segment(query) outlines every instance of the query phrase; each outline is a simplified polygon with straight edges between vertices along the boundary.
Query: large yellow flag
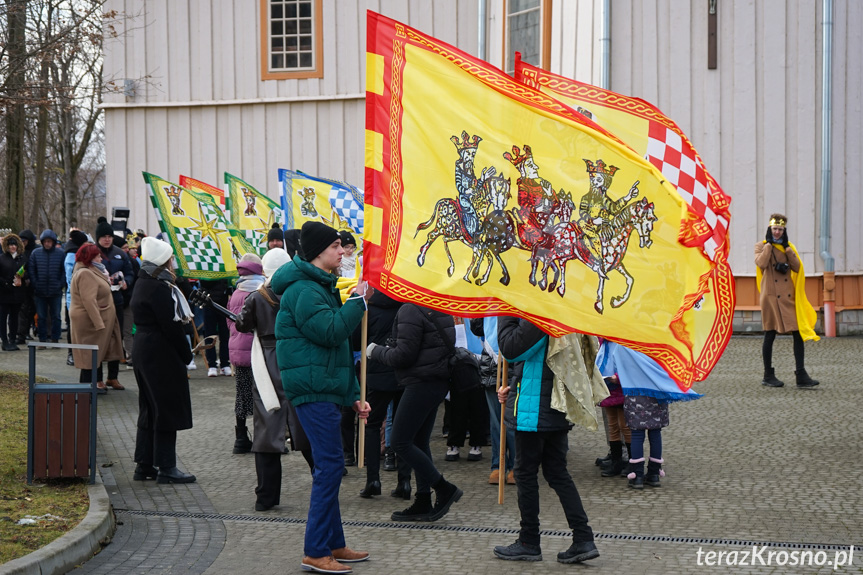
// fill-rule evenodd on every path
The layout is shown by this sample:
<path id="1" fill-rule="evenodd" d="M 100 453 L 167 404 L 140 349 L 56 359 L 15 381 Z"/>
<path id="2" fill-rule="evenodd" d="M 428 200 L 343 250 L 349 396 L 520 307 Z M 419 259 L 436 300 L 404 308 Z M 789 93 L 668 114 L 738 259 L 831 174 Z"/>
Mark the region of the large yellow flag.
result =
<path id="1" fill-rule="evenodd" d="M 515 315 L 529 319 L 554 336 L 577 331 L 605 336 L 654 357 L 685 390 L 696 378 L 695 359 L 701 356 L 702 339 L 694 334 L 696 308 L 702 301 L 715 265 L 701 249 L 680 243 L 681 227 L 688 225 L 688 206 L 655 166 L 600 126 L 551 97 L 512 79 L 501 71 L 449 45 L 371 11 L 368 15 L 364 278 L 394 297 L 462 316 Z"/>
<path id="2" fill-rule="evenodd" d="M 680 226 L 679 241 L 685 245 L 699 248 L 716 264 L 708 283 L 708 289 L 696 309 L 694 330 L 695 348 L 702 353 L 695 359 L 696 381 L 705 379 L 715 361 L 725 348 L 731 335 L 735 297 L 734 280 L 728 260 L 730 245 L 730 198 L 708 171 L 692 143 L 678 125 L 658 108 L 648 102 L 553 74 L 522 61 L 516 52 L 515 79 L 548 94 L 587 117 L 616 136 L 656 167 L 675 188 L 688 207 L 686 224 Z"/>

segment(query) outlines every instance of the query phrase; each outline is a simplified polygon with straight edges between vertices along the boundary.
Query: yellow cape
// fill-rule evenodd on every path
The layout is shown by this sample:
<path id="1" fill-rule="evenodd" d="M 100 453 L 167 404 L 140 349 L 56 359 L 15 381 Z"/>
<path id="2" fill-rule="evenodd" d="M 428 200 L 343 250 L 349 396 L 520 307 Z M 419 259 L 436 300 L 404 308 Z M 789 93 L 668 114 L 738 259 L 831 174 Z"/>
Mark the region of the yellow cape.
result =
<path id="1" fill-rule="evenodd" d="M 814 331 L 814 326 L 817 320 L 817 315 L 813 307 L 806 296 L 805 289 L 805 277 L 803 263 L 795 246 L 789 242 L 789 246 L 797 256 L 800 265 L 799 272 L 791 271 L 791 277 L 795 290 L 795 309 L 799 332 L 804 341 L 817 341 L 821 338 Z M 760 268 L 756 267 L 756 279 L 759 292 L 760 292 L 763 273 Z M 773 245 L 778 249 L 784 252 L 785 248 L 780 245 Z M 765 239 L 763 243 L 768 243 Z"/>

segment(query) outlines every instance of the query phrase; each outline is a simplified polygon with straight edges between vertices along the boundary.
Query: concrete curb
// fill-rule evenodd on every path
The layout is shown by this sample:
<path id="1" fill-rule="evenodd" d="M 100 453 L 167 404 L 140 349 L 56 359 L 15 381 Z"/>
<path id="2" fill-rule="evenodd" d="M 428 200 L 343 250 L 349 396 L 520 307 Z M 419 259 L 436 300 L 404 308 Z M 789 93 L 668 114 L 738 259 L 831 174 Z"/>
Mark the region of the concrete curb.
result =
<path id="1" fill-rule="evenodd" d="M 44 547 L 25 556 L 0 565 L 0 575 L 52 575 L 66 573 L 72 570 L 75 566 L 89 560 L 100 548 L 100 541 L 113 535 L 115 528 L 115 520 L 109 497 L 100 477 L 97 472 L 96 482 L 88 487 L 90 506 L 88 513 L 79 525 L 66 534 Z"/>

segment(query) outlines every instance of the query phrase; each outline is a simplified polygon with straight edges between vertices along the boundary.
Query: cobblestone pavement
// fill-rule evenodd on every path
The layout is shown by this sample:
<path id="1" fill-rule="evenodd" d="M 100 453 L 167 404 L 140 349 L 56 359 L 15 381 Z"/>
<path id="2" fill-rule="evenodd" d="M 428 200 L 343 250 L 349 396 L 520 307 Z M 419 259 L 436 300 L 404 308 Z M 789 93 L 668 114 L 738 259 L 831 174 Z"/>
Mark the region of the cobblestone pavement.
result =
<path id="1" fill-rule="evenodd" d="M 592 461 L 607 451 L 603 434 L 577 428 L 571 431 L 569 464 L 597 538 L 601 557 L 582 567 L 558 565 L 554 555 L 569 545 L 565 520 L 554 493 L 541 481 L 544 562 L 535 564 L 495 560 L 491 548 L 515 540 L 519 523 L 515 487 L 507 485 L 504 505 L 497 505 L 497 489 L 487 484 L 490 448 L 485 448 L 482 462 L 444 462 L 446 442 L 439 434 L 441 410 L 432 448 L 439 469 L 466 493 L 445 518 L 433 524 L 407 525 L 390 522 L 390 514 L 408 503 L 386 496 L 395 483 L 395 473 L 382 473 L 384 496 L 368 500 L 357 497 L 364 484 L 365 472 L 353 467 L 343 481 L 340 502 L 349 546 L 371 551 L 372 561 L 355 565 L 354 573 L 401 573 L 416 567 L 429 574 L 470 573 L 562 573 L 580 569 L 609 573 L 692 573 L 700 571 L 747 573 L 828 573 L 854 544 L 853 562 L 838 572 L 863 574 L 863 512 L 860 407 L 863 403 L 863 338 L 847 337 L 806 344 L 808 372 L 823 383 L 816 390 L 795 389 L 790 337 L 778 337 L 774 351 L 777 376 L 787 382 L 783 389 L 761 387 L 760 336 L 734 336 L 710 379 L 695 386 L 704 399 L 671 407 L 671 425 L 662 432 L 667 473 L 661 489 L 630 490 L 622 478 L 601 478 Z M 121 381 L 128 390 L 99 397 L 99 469 L 120 523 L 112 543 L 76 573 L 298 573 L 311 478 L 302 456 L 292 453 L 284 457 L 282 505 L 268 512 L 254 512 L 254 461 L 252 455 L 234 455 L 234 378 L 207 378 L 202 359 L 191 377 L 195 428 L 178 434 L 179 467 L 197 475 L 197 484 L 167 485 L 131 481 L 137 393 L 132 371 L 121 371 Z M 39 352 L 38 374 L 56 379 L 75 380 L 76 372 L 62 364 L 61 351 Z M 26 370 L 26 354 L 0 354 L 0 369 Z M 707 552 L 724 553 L 721 567 L 704 565 L 716 559 Z M 764 554 L 751 557 L 752 545 L 768 545 Z M 742 561 L 746 550 L 748 565 L 729 566 L 729 561 Z M 792 566 L 795 556 L 813 564 Z"/>

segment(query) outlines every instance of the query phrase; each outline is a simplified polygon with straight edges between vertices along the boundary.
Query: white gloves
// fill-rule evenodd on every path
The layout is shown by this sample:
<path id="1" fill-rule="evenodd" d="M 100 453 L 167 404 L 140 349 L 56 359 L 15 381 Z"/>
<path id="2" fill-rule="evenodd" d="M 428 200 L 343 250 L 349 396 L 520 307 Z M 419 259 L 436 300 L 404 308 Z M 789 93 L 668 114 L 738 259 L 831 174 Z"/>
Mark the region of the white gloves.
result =
<path id="1" fill-rule="evenodd" d="M 366 357 L 370 359 L 374 348 L 377 347 L 377 343 L 370 343 L 367 348 L 366 351 Z"/>

